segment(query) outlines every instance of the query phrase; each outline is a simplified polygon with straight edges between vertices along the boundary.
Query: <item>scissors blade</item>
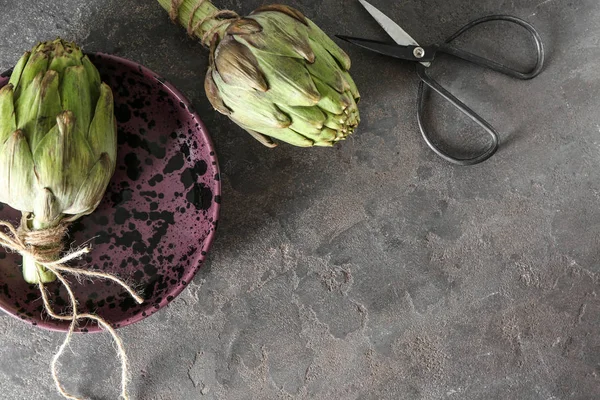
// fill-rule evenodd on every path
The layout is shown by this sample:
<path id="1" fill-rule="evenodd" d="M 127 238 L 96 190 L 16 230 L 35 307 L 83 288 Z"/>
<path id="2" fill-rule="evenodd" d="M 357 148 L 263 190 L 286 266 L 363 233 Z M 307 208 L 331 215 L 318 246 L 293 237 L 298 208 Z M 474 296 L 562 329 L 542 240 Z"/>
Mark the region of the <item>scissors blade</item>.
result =
<path id="1" fill-rule="evenodd" d="M 369 3 L 365 0 L 358 0 L 369 13 L 388 34 L 397 44 L 405 46 L 420 46 L 417 41 L 413 38 L 397 24 L 383 13 Z M 432 64 L 428 62 L 421 62 L 424 66 L 428 67 Z"/>
<path id="2" fill-rule="evenodd" d="M 392 20 L 380 11 L 365 0 L 358 0 L 362 5 L 388 34 L 397 44 L 404 45 L 410 45 L 419 46 L 419 44 L 406 32 L 397 24 Z"/>

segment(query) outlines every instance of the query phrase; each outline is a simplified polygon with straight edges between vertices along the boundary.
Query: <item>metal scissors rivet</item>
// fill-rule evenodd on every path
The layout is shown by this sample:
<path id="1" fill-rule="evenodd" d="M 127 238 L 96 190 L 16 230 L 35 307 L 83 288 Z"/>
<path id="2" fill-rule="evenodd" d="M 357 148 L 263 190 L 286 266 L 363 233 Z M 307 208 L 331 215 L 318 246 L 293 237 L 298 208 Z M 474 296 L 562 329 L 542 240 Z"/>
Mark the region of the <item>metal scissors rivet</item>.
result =
<path id="1" fill-rule="evenodd" d="M 416 47 L 413 51 L 414 56 L 419 59 L 424 57 L 425 55 L 425 50 L 421 47 Z"/>

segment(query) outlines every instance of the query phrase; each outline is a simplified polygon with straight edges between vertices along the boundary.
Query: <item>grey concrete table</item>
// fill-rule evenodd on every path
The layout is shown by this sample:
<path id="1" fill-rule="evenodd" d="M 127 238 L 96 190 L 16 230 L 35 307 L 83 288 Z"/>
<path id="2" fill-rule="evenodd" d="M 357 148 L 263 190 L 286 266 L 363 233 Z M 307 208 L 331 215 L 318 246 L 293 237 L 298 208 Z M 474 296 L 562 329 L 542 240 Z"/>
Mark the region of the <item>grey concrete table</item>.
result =
<path id="1" fill-rule="evenodd" d="M 503 145 L 498 155 L 476 167 L 454 167 L 436 157 L 423 145 L 415 119 L 416 79 L 413 66 L 344 46 L 353 58 L 353 74 L 362 94 L 362 126 L 350 140 L 333 149 L 264 148 L 222 116 L 212 111 L 202 91 L 207 52 L 172 23 L 154 0 L 89 0 L 39 1 L 1 0 L 0 69 L 9 68 L 34 42 L 59 36 L 82 43 L 86 50 L 110 52 L 137 61 L 167 77 L 193 101 L 216 143 L 223 175 L 222 220 L 209 262 L 186 291 L 167 308 L 140 323 L 121 330 L 131 362 L 133 399 L 534 399 L 600 399 L 600 259 L 600 4 L 597 0 L 495 1 L 447 0 L 373 1 L 423 43 L 439 41 L 470 20 L 491 13 L 507 13 L 525 18 L 539 28 L 549 52 L 546 71 L 526 84 L 448 60 L 433 73 L 500 129 Z M 57 399 L 47 365 L 64 335 L 38 330 L 4 315 L 0 316 L 0 399 Z M 118 394 L 118 367 L 108 335 L 79 336 L 63 364 L 64 383 L 71 390 L 94 399 L 115 399 Z M 330 34 L 340 33 L 386 38 L 355 0 L 289 0 Z M 468 129 L 469 123 L 435 100 L 431 120 L 438 129 Z M 221 0 L 216 4 L 247 13 L 264 2 Z M 490 28 L 498 44 L 514 58 L 524 50 L 520 47 L 511 55 L 509 41 Z M 490 48 L 475 38 L 474 47 Z"/>

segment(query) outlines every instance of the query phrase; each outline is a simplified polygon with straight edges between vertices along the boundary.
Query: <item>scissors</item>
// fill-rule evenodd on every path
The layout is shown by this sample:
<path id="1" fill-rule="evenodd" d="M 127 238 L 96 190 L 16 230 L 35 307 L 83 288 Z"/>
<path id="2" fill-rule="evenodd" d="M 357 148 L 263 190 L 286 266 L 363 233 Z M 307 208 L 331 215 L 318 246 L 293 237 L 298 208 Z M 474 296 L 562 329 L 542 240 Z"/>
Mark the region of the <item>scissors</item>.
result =
<path id="1" fill-rule="evenodd" d="M 416 71 L 420 79 L 418 94 L 417 118 L 419 127 L 424 140 L 431 149 L 442 158 L 452 163 L 460 165 L 473 165 L 483 162 L 495 154 L 499 146 L 498 133 L 490 124 L 429 76 L 427 70 L 432 64 L 438 55 L 444 53 L 477 65 L 517 79 L 528 80 L 538 76 L 542 70 L 545 56 L 544 47 L 540 36 L 534 27 L 525 21 L 516 17 L 507 15 L 491 15 L 472 21 L 460 29 L 446 40 L 443 44 L 427 46 L 421 46 L 407 33 L 382 12 L 364 0 L 359 0 L 364 7 L 395 42 L 395 44 L 366 39 L 337 35 L 341 39 L 371 51 L 392 57 L 417 63 Z M 525 29 L 534 38 L 537 61 L 535 66 L 529 72 L 521 72 L 494 61 L 479 56 L 452 46 L 452 42 L 464 33 L 478 25 L 494 21 L 503 21 L 517 25 Z M 424 121 L 425 99 L 425 92 L 427 88 L 431 88 L 485 130 L 491 138 L 491 145 L 484 151 L 469 158 L 457 158 L 444 151 L 433 142 L 425 127 Z"/>

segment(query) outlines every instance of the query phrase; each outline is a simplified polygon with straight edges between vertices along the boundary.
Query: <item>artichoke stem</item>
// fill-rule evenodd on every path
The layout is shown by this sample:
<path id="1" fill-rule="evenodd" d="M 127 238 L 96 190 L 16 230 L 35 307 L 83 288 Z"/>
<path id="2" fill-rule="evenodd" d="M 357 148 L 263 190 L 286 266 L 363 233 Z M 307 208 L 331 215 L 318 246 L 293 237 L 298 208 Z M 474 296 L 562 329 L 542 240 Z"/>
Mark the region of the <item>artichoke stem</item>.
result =
<path id="1" fill-rule="evenodd" d="M 52 272 L 48 270 L 44 267 L 35 262 L 33 258 L 29 256 L 23 256 L 23 274 L 24 280 L 28 283 L 33 284 L 44 283 L 48 283 L 52 282 L 56 280 L 56 275 Z M 51 225 L 42 223 L 35 219 L 33 219 L 32 224 L 32 228 L 36 230 L 46 228 Z M 39 270 L 39 276 L 37 275 Z"/>
<path id="2" fill-rule="evenodd" d="M 38 284 L 40 281 L 40 277 L 42 283 L 48 283 L 52 282 L 56 279 L 56 275 L 42 266 L 36 263 L 32 257 L 28 256 L 23 256 L 23 275 L 24 279 L 27 283 L 34 284 Z M 38 269 L 40 275 L 38 278 Z"/>
<path id="3" fill-rule="evenodd" d="M 192 26 L 196 26 L 197 23 L 219 11 L 209 0 L 183 0 L 177 12 L 177 22 L 185 28 L 187 29 L 190 23 L 190 16 L 198 4 L 202 2 L 201 6 L 195 11 L 193 20 L 192 21 Z M 205 33 L 214 28 L 219 22 L 219 20 L 211 19 L 204 22 L 193 34 L 199 38 L 202 39 Z M 172 15 L 171 7 L 174 2 L 171 0 L 157 0 L 163 8 Z M 219 34 L 221 40 L 224 37 L 226 26 L 223 26 L 223 29 L 219 29 L 216 33 Z M 207 41 L 210 42 L 210 37 Z"/>

